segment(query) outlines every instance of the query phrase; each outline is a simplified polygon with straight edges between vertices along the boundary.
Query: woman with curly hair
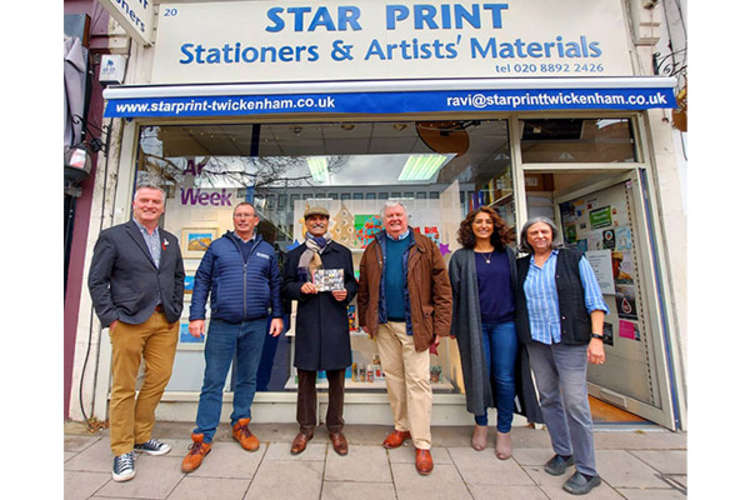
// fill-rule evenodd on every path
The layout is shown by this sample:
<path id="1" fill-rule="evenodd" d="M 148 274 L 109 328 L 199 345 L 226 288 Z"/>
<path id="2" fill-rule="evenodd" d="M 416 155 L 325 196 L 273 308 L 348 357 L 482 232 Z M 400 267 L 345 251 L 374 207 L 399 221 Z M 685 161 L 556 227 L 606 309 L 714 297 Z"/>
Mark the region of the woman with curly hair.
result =
<path id="1" fill-rule="evenodd" d="M 487 407 L 497 407 L 497 430 L 495 454 L 501 461 L 510 458 L 512 451 L 510 429 L 514 412 L 525 414 L 530 422 L 541 422 L 541 416 L 528 365 L 528 355 L 518 341 L 515 326 L 515 290 L 517 279 L 515 252 L 509 245 L 513 239 L 512 230 L 491 207 L 483 206 L 468 214 L 461 224 L 458 233 L 458 241 L 463 247 L 455 252 L 450 260 L 449 271 L 453 292 L 453 307 L 452 334 L 458 341 L 466 394 L 467 410 L 475 415 L 475 425 L 471 441 L 472 447 L 479 452 L 487 445 Z M 520 405 L 516 408 L 516 394 Z"/>

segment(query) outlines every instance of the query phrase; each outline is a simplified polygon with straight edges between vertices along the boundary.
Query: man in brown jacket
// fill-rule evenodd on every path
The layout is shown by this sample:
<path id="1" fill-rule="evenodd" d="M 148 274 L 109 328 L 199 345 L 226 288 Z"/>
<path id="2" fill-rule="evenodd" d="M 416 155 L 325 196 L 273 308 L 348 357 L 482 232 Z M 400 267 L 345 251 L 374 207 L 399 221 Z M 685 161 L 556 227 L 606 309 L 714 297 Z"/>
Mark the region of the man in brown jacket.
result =
<path id="1" fill-rule="evenodd" d="M 375 338 L 386 379 L 387 390 L 394 417 L 394 431 L 382 442 L 385 448 L 400 447 L 405 439 L 412 438 L 416 451 L 416 468 L 419 473 L 425 475 L 432 471 L 433 465 L 430 453 L 431 439 L 430 428 L 432 397 L 429 369 L 429 345 L 439 343 L 439 337 L 449 335 L 452 312 L 452 293 L 446 266 L 437 246 L 428 238 L 409 228 L 406 209 L 401 203 L 388 201 L 383 210 L 385 231 L 377 234 L 374 241 L 368 245 L 361 259 L 358 302 L 360 323 L 364 331 Z"/>

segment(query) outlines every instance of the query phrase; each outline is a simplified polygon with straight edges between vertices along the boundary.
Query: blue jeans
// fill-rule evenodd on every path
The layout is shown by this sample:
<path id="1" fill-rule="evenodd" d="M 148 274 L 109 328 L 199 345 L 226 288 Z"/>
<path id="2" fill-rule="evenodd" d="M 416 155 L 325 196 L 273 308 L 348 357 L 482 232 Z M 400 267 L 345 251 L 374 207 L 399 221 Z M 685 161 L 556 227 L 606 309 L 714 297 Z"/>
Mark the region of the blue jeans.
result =
<path id="1" fill-rule="evenodd" d="M 485 358 L 487 361 L 497 409 L 497 428 L 498 432 L 506 433 L 510 431 L 514 409 L 515 387 L 515 363 L 518 347 L 514 321 L 500 323 L 482 323 L 482 335 Z M 474 416 L 476 424 L 484 426 L 488 424 L 486 409 L 483 414 Z"/>
<path id="2" fill-rule="evenodd" d="M 220 419 L 223 397 L 223 389 L 233 356 L 237 354 L 236 380 L 231 418 L 232 426 L 240 419 L 251 417 L 250 409 L 256 390 L 256 379 L 265 337 L 268 333 L 267 318 L 233 324 L 217 319 L 211 320 L 206 338 L 204 379 L 200 397 L 194 433 L 204 433 L 204 442 L 211 443 Z"/>

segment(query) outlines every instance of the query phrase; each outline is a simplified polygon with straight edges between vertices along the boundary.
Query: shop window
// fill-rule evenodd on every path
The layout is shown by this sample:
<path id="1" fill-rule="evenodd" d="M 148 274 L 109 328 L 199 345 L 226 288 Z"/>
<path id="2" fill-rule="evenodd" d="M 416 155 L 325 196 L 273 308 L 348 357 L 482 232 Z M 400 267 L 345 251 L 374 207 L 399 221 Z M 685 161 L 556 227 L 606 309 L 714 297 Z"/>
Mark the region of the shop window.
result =
<path id="1" fill-rule="evenodd" d="M 303 241 L 303 215 L 306 204 L 314 201 L 330 210 L 330 230 L 339 242 L 351 248 L 356 271 L 364 248 L 381 228 L 380 212 L 386 199 L 399 198 L 406 204 L 412 227 L 441 245 L 446 261 L 457 248 L 456 233 L 468 210 L 480 205 L 491 205 L 504 215 L 509 225 L 514 225 L 508 127 L 504 120 L 468 120 L 464 121 L 356 123 L 357 135 L 335 123 L 170 125 L 141 127 L 137 155 L 137 181 L 148 179 L 163 186 L 168 194 L 162 225 L 184 241 L 189 232 L 198 230 L 215 238 L 232 229 L 232 207 L 245 199 L 255 201 L 261 221 L 256 230 L 272 243 L 282 264 L 286 252 Z M 293 391 L 296 387 L 291 359 L 294 337 L 285 335 L 268 337 L 258 375 L 258 391 Z M 195 339 L 186 332 L 191 294 L 188 290 L 173 375 L 167 390 L 199 393 L 202 380 L 203 339 Z M 355 312 L 351 325 L 354 363 L 347 373 L 347 388 L 386 392 L 383 377 L 368 337 L 358 329 Z M 433 360 L 433 387 L 436 392 L 460 392 L 461 384 L 455 379 L 460 362 L 445 343 Z M 194 276 L 203 253 L 181 244 L 187 276 Z M 230 376 L 225 390 L 233 389 Z"/>
<path id="2" fill-rule="evenodd" d="M 613 119 L 536 119 L 522 120 L 523 131 L 521 141 L 522 162 L 527 163 L 575 163 L 598 162 L 602 163 L 619 162 L 634 162 L 636 157 L 634 136 L 631 121 L 623 117 Z"/>

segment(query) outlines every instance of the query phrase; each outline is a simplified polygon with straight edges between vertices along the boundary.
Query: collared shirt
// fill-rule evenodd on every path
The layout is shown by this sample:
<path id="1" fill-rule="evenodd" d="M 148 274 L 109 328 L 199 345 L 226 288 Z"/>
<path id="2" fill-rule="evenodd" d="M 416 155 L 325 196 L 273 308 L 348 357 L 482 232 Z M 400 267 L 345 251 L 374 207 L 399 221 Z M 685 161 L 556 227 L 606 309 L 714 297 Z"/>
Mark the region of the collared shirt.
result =
<path id="1" fill-rule="evenodd" d="M 558 251 L 556 248 L 541 267 L 536 265 L 532 254 L 528 273 L 523 286 L 527 301 L 530 331 L 532 339 L 544 344 L 559 343 L 561 339 L 560 315 L 555 275 Z M 602 310 L 607 314 L 609 310 L 604 300 L 593 270 L 585 257 L 579 260 L 579 274 L 584 290 L 584 298 L 585 306 L 589 314 L 596 310 Z"/>
<path id="2" fill-rule="evenodd" d="M 392 237 L 387 231 L 385 233 L 387 238 L 394 241 L 400 241 L 406 239 L 409 235 L 409 230 L 407 227 L 407 230 L 396 238 Z"/>
<path id="3" fill-rule="evenodd" d="M 135 219 L 133 219 L 143 236 L 145 242 L 153 261 L 158 269 L 159 265 L 161 252 L 161 243 L 158 228 L 155 228 L 153 232 L 149 235 L 147 228 Z"/>

